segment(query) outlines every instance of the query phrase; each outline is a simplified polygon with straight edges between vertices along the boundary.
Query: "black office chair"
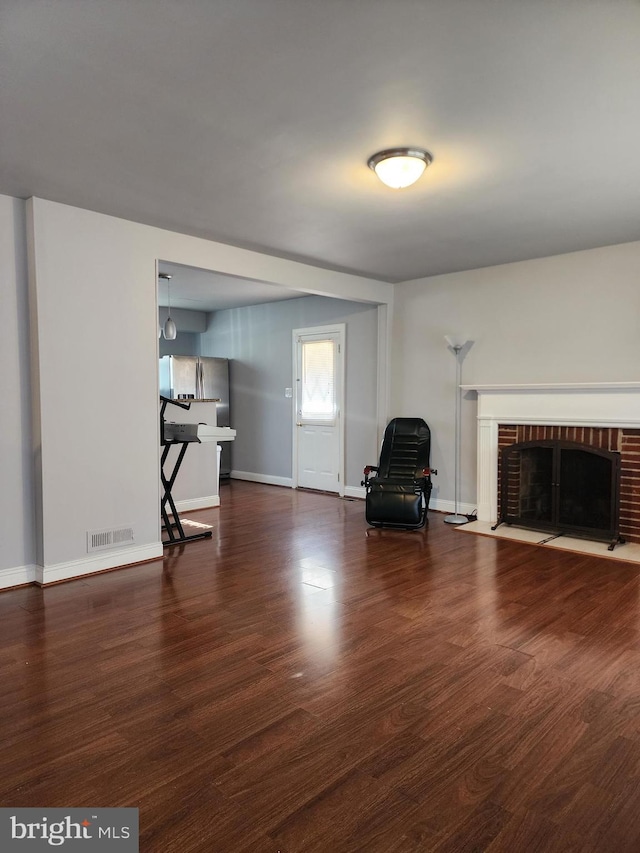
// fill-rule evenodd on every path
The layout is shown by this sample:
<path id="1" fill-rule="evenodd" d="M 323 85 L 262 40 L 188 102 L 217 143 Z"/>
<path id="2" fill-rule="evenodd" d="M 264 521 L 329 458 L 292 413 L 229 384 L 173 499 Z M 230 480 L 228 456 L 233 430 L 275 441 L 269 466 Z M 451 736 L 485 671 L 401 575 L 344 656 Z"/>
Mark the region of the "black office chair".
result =
<path id="1" fill-rule="evenodd" d="M 409 529 L 418 529 L 424 526 L 427 518 L 427 509 L 432 488 L 431 475 L 438 472 L 429 467 L 430 449 L 430 428 L 421 418 L 394 418 L 386 427 L 378 466 L 365 466 L 362 484 L 366 489 L 366 502 L 365 515 L 367 523 L 374 527 L 391 527 Z"/>

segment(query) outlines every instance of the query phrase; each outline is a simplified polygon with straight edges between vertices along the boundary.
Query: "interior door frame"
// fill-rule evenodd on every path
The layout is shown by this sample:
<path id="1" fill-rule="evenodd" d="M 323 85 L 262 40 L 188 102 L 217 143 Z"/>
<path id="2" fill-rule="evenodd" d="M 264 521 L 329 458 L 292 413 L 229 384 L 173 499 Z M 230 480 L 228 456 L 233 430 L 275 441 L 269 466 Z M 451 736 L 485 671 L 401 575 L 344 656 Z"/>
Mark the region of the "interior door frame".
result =
<path id="1" fill-rule="evenodd" d="M 298 474 L 298 435 L 297 416 L 299 396 L 298 356 L 298 344 L 300 336 L 311 335 L 338 335 L 339 356 L 337 365 L 338 389 L 337 401 L 338 413 L 336 427 L 338 434 L 338 497 L 345 497 L 345 431 L 346 427 L 345 408 L 346 345 L 346 323 L 336 323 L 325 325 L 292 330 L 292 378 L 293 398 L 292 421 L 292 488 L 298 488 L 299 479 Z"/>

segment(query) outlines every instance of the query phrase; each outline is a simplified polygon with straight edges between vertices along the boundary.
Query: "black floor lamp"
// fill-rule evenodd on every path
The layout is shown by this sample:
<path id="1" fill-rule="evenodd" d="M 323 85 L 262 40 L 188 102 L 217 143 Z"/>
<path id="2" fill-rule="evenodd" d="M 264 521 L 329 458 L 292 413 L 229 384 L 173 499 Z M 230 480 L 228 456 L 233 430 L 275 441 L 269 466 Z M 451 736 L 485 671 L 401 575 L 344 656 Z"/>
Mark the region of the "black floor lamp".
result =
<path id="1" fill-rule="evenodd" d="M 455 406 L 455 461 L 454 470 L 455 482 L 454 486 L 455 496 L 454 515 L 447 515 L 444 519 L 445 523 L 457 525 L 469 522 L 468 518 L 459 513 L 460 473 L 461 441 L 461 396 L 462 362 L 473 345 L 474 341 L 468 340 L 461 344 L 455 343 L 451 336 L 445 336 L 448 348 L 454 355 L 456 359 L 456 383 Z"/>

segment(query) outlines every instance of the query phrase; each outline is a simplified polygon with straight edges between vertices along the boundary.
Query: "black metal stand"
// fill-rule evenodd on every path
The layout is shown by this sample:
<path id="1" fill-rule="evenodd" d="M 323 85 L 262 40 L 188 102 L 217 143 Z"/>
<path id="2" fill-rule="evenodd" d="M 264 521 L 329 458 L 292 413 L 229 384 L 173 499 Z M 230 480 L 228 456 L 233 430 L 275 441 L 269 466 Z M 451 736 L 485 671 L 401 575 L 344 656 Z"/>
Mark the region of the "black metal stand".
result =
<path id="1" fill-rule="evenodd" d="M 191 409 L 189 404 L 179 403 L 161 395 L 160 428 L 161 443 L 164 448 L 162 453 L 160 474 L 164 491 L 160 506 L 162 521 L 162 530 L 166 532 L 169 538 L 162 541 L 165 547 L 205 538 L 211 538 L 212 534 L 211 530 L 190 535 L 186 535 L 177 511 L 171 492 L 187 450 L 188 445 L 191 441 L 165 440 L 164 415 L 167 404 L 171 404 L 187 410 Z M 169 474 L 165 474 L 164 468 L 170 449 L 174 445 L 181 445 L 173 470 Z M 167 508 L 168 503 L 174 520 L 170 520 Z M 198 439 L 194 440 L 200 443 Z"/>

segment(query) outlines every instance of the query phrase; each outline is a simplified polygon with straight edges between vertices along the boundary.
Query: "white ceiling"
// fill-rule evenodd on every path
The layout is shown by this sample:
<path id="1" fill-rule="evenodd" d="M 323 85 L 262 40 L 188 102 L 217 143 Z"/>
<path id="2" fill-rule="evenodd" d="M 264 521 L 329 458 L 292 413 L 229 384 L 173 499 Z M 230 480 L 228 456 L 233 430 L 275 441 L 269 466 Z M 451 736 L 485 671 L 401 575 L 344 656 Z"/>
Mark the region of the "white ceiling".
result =
<path id="1" fill-rule="evenodd" d="M 177 308 L 209 312 L 284 300 L 309 295 L 291 289 L 249 279 L 227 275 L 162 261 L 158 266 L 159 272 L 172 276 L 168 283 L 164 280 L 159 280 L 158 301 L 159 306 L 167 306 L 169 300 L 168 285 L 171 289 L 171 306 Z"/>
<path id="2" fill-rule="evenodd" d="M 640 2 L 636 0 L 95 0 L 0 0 L 0 192 L 19 197 L 37 196 L 307 262 L 395 281 L 640 239 Z M 426 147 L 435 160 L 417 185 L 401 192 L 385 188 L 365 164 L 376 150 L 405 144 Z"/>

